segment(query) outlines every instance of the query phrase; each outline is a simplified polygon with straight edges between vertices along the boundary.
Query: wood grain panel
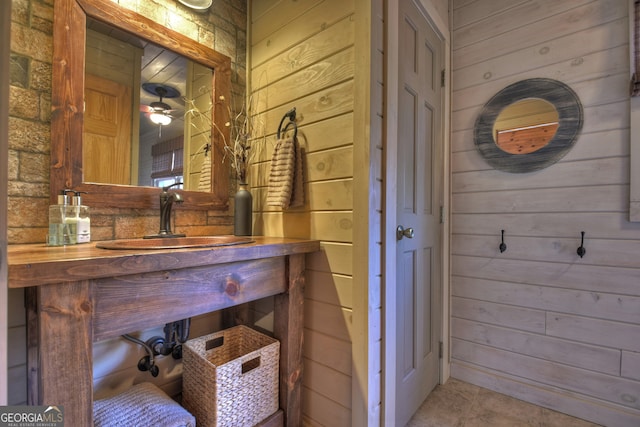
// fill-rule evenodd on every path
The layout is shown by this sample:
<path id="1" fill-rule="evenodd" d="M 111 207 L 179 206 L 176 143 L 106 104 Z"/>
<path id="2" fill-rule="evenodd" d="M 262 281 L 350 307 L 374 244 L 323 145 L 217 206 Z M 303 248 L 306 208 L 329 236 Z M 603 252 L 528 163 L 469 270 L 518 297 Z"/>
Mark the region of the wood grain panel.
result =
<path id="1" fill-rule="evenodd" d="M 634 351 L 636 352 L 640 351 L 640 341 L 633 339 L 629 339 L 629 337 L 637 337 L 640 333 L 640 327 L 637 323 L 622 323 L 599 319 L 567 315 L 558 313 L 547 313 L 547 334 L 553 336 L 610 347 L 618 349 Z"/>
<path id="2" fill-rule="evenodd" d="M 92 349 L 90 335 L 92 328 L 92 284 L 88 281 L 70 282 L 62 284 L 41 286 L 37 288 L 38 311 L 40 318 L 38 325 L 38 344 L 45 349 L 57 348 L 60 343 L 74 343 L 75 347 L 73 353 L 62 350 L 38 355 L 39 367 L 41 378 L 38 405 L 59 405 L 72 409 L 74 425 L 92 425 L 93 414 L 92 410 L 93 396 L 91 380 L 92 366 Z M 63 390 L 58 387 L 58 379 L 63 379 L 74 378 Z"/>
<path id="3" fill-rule="evenodd" d="M 452 338 L 452 354 L 455 358 L 469 362 L 474 361 L 483 366 L 512 375 L 517 375 L 534 380 L 540 383 L 563 388 L 626 407 L 636 409 L 640 408 L 638 401 L 639 389 L 636 382 L 586 370 L 546 361 L 532 357 L 509 353 L 505 351 Z"/>
<path id="4" fill-rule="evenodd" d="M 329 242 L 322 242 L 320 251 L 307 255 L 307 269 L 310 270 L 326 272 L 333 272 L 346 275 L 351 275 L 353 267 L 352 254 L 352 244 Z"/>
<path id="5" fill-rule="evenodd" d="M 312 384 L 315 392 L 323 395 L 335 402 L 346 408 L 351 409 L 351 377 L 343 374 L 325 365 L 319 364 L 311 360 L 305 360 L 305 386 Z"/>
<path id="6" fill-rule="evenodd" d="M 331 181 L 321 181 L 310 183 L 308 187 L 309 201 L 309 206 L 312 211 L 334 210 L 353 210 L 353 179 L 341 179 Z"/>
<path id="7" fill-rule="evenodd" d="M 340 111 L 340 114 L 333 117 L 319 118 L 312 121 L 313 117 L 305 115 L 305 125 L 299 129 L 306 143 L 307 154 L 328 149 L 351 145 L 353 144 L 353 131 L 354 119 L 353 112 L 349 111 L 344 112 Z"/>
<path id="8" fill-rule="evenodd" d="M 305 238 L 310 235 L 310 214 L 307 212 L 288 212 L 284 215 L 280 212 L 267 212 L 260 214 L 255 214 L 254 218 L 259 215 L 260 221 L 254 221 L 254 234 L 268 234 L 271 236 L 285 236 L 290 237 Z"/>
<path id="9" fill-rule="evenodd" d="M 268 19 L 266 14 L 260 19 L 252 22 L 252 26 L 257 28 L 250 41 L 252 56 L 252 62 L 256 64 L 262 64 L 279 53 L 304 40 L 348 16 L 354 13 L 354 1 L 326 0 L 319 2 L 312 0 L 306 0 L 302 5 L 304 11 L 300 10 L 294 19 L 290 18 L 284 26 L 274 26 L 274 20 Z M 271 12 L 275 14 L 281 13 L 282 6 L 278 9 L 274 2 L 270 2 L 273 8 Z M 260 25 L 265 28 L 264 32 L 260 30 Z"/>
<path id="10" fill-rule="evenodd" d="M 496 192 L 486 191 L 474 193 L 460 193 L 452 196 L 452 209 L 458 213 L 508 213 L 516 211 L 520 213 L 549 212 L 564 212 L 568 213 L 591 212 L 625 212 L 628 204 L 628 193 L 629 187 L 625 185 L 599 185 L 595 186 L 566 187 L 525 190 L 521 189 Z M 577 193 L 588 195 L 588 197 L 574 197 Z"/>
<path id="11" fill-rule="evenodd" d="M 480 256 L 491 258 L 509 259 L 511 263 L 520 260 L 527 262 L 550 262 L 571 264 L 577 261 L 576 252 L 580 242 L 575 238 L 524 237 L 516 236 L 509 236 L 509 229 L 505 238 L 508 243 L 506 252 L 500 255 L 498 247 L 499 241 L 498 232 L 493 236 L 480 236 L 468 235 L 461 239 L 454 239 L 452 243 L 452 253 L 465 256 Z M 634 269 L 638 266 L 637 260 L 628 254 L 640 253 L 640 240 L 589 239 L 589 267 L 584 267 L 588 269 L 594 266 L 624 267 Z"/>
<path id="12" fill-rule="evenodd" d="M 291 254 L 313 252 L 319 248 L 319 241 L 301 240 L 273 237 L 264 237 L 256 235 L 252 237 L 255 242 L 241 245 L 212 248 L 175 249 L 146 251 L 134 250 L 108 250 L 96 248 L 96 243 L 59 247 L 48 247 L 42 244 L 12 245 L 9 251 L 9 283 L 12 288 L 26 287 L 72 280 L 76 281 L 144 273 L 167 269 L 174 269 L 221 264 L 243 260 L 249 260 L 271 256 L 275 257 Z"/>
<path id="13" fill-rule="evenodd" d="M 307 156 L 309 166 L 307 172 L 309 182 L 323 180 L 353 177 L 353 147 L 345 147 L 313 153 Z"/>
<path id="14" fill-rule="evenodd" d="M 511 325 L 504 323 L 505 327 L 483 324 L 455 318 L 452 321 L 452 337 L 524 355 L 616 376 L 620 375 L 621 354 L 619 350 L 604 348 L 586 344 L 571 342 L 565 340 L 538 334 L 532 334 L 510 329 Z"/>
<path id="15" fill-rule="evenodd" d="M 473 257 L 453 255 L 453 263 L 455 268 L 454 275 L 470 278 L 485 279 L 510 282 L 558 286 L 564 288 L 598 292 L 604 290 L 615 294 L 632 295 L 637 291 L 637 285 L 640 281 L 640 271 L 636 268 L 608 267 L 604 266 L 540 262 L 521 260 Z M 467 280 L 457 278 L 453 280 Z"/>
<path id="16" fill-rule="evenodd" d="M 256 66 L 251 71 L 252 88 L 257 89 L 270 84 L 310 66 L 339 51 L 354 45 L 354 23 L 352 18 L 346 17 L 333 25 L 307 39 L 303 39 L 298 43 L 265 62 Z"/>
<path id="17" fill-rule="evenodd" d="M 617 0 L 608 0 L 592 2 L 587 1 L 571 2 L 571 8 L 541 20 L 531 22 L 515 31 L 511 31 L 482 38 L 476 37 L 465 42 L 463 40 L 455 44 L 455 68 L 461 68 L 486 60 L 485 52 L 490 51 L 497 57 L 507 54 L 512 51 L 514 46 L 522 47 L 535 45 L 548 41 L 549 35 L 548 29 L 553 28 L 554 36 L 561 36 L 587 29 L 593 25 L 593 17 L 598 17 L 601 23 L 625 17 L 627 13 L 626 6 Z M 470 12 L 465 7 L 463 12 L 476 19 L 481 17 Z M 455 25 L 460 27 L 460 23 L 454 16 Z M 484 14 L 485 9 L 483 4 L 476 6 L 482 8 Z M 476 27 L 480 28 L 483 24 L 479 23 Z M 491 31 L 487 28 L 482 31 Z M 510 11 L 506 13 L 514 13 Z"/>
<path id="18" fill-rule="evenodd" d="M 305 358 L 330 367 L 346 375 L 351 375 L 352 371 L 352 352 L 350 343 L 309 329 L 305 329 L 304 354 Z"/>
<path id="19" fill-rule="evenodd" d="M 267 88 L 269 95 L 263 94 L 263 88 L 254 92 L 254 99 L 258 99 L 258 106 L 261 110 L 274 108 L 286 102 L 299 96 L 299 87 L 304 84 L 307 93 L 313 93 L 325 88 L 333 86 L 341 82 L 351 79 L 354 71 L 354 52 L 353 48 L 348 48 L 307 67 L 298 72 L 273 83 Z"/>
<path id="20" fill-rule="evenodd" d="M 610 319 L 622 322 L 638 322 L 640 315 L 640 297 L 625 296 L 623 299 L 620 295 L 601 292 L 592 292 L 572 290 L 548 286 L 539 286 L 465 278 L 455 276 L 452 280 L 452 290 L 454 295 L 468 298 L 479 299 L 504 304 L 508 304 L 536 309 L 576 314 L 604 319 Z"/>
<path id="21" fill-rule="evenodd" d="M 309 271 L 307 274 L 308 280 L 308 285 L 305 294 L 305 298 L 316 301 L 323 302 L 351 309 L 353 308 L 353 288 L 352 277 L 335 274 Z"/>
<path id="22" fill-rule="evenodd" d="M 327 335 L 334 338 L 349 342 L 351 341 L 352 317 L 352 311 L 330 304 L 309 300 L 305 300 L 305 328 Z"/>
<path id="23" fill-rule="evenodd" d="M 332 400 L 325 396 L 310 389 L 305 389 L 305 393 L 303 403 L 306 425 L 343 426 L 347 426 L 351 425 L 351 412 L 349 409 L 337 404 Z"/>
<path id="24" fill-rule="evenodd" d="M 252 14 L 251 18 L 253 34 L 253 40 L 260 40 L 267 36 L 262 34 L 268 34 L 273 31 L 273 27 L 280 28 L 296 17 L 316 7 L 323 2 L 321 0 L 307 0 L 292 2 L 284 0 L 275 0 L 273 1 L 261 1 L 252 6 Z"/>
<path id="25" fill-rule="evenodd" d="M 314 93 L 307 93 L 301 94 L 293 100 L 289 99 L 286 104 L 277 107 L 261 113 L 259 117 L 273 133 L 277 132 L 277 127 L 284 114 L 294 106 L 297 108 L 298 114 L 298 125 L 302 126 L 308 123 L 313 123 L 331 118 L 343 114 L 353 112 L 353 97 L 349 95 L 353 92 L 353 81 L 346 81 Z M 333 127 L 325 128 L 323 138 L 331 140 Z"/>
<path id="26" fill-rule="evenodd" d="M 280 341 L 280 361 L 279 365 L 280 371 L 279 400 L 280 406 L 286 413 L 284 427 L 296 427 L 302 424 L 303 356 L 303 332 L 304 326 L 301 320 L 305 318 L 304 290 L 305 286 L 304 254 L 298 254 L 289 257 L 286 267 L 286 278 L 288 285 L 287 292 L 279 294 L 274 297 L 274 320 L 273 329 L 274 337 Z"/>
<path id="27" fill-rule="evenodd" d="M 637 239 L 640 235 L 640 229 L 639 224 L 627 222 L 625 214 L 617 212 L 592 212 L 580 213 L 579 218 L 568 214 L 551 212 L 553 213 L 528 213 L 516 214 L 512 213 L 499 215 L 487 214 L 477 214 L 473 215 L 461 214 L 454 214 L 453 225 L 455 233 L 472 234 L 480 233 L 485 234 L 493 234 L 502 229 L 519 230 L 517 234 L 535 236 L 572 237 L 576 236 L 580 237 L 580 231 L 586 230 L 590 238 L 631 239 Z"/>
<path id="28" fill-rule="evenodd" d="M 626 48 L 618 46 L 604 51 L 582 56 L 578 62 L 580 62 L 580 73 L 562 81 L 571 86 L 579 96 L 583 106 L 594 108 L 604 104 L 625 101 L 628 91 L 628 82 L 621 80 L 620 75 L 626 72 L 622 64 L 626 59 Z M 453 130 L 469 129 L 473 127 L 477 109 L 486 103 L 492 95 L 511 83 L 522 79 L 539 77 L 554 78 L 557 73 L 569 73 L 576 67 L 569 63 L 563 63 L 559 66 L 554 64 L 518 74 L 518 78 L 510 77 L 503 79 L 491 80 L 482 86 L 482 91 L 477 85 L 454 92 L 454 97 L 457 114 L 453 117 Z M 602 123 L 586 121 L 583 131 L 587 132 L 604 128 Z M 601 79 L 606 84 L 594 86 L 590 83 L 594 79 Z M 604 62 L 605 67 L 596 65 Z"/>
<path id="29" fill-rule="evenodd" d="M 606 23 L 606 17 L 623 12 L 612 3 L 620 3 L 613 1 L 594 2 L 603 4 L 597 5 L 588 0 L 581 0 L 561 5 L 552 1 L 519 2 L 519 5 L 511 3 L 515 7 L 507 9 L 504 3 L 495 5 L 500 12 L 499 26 L 487 25 L 487 20 L 493 21 L 492 12 L 497 9 L 478 4 L 458 9 L 454 16 L 455 27 L 461 29 L 455 33 L 460 35 L 460 40 L 454 40 L 453 47 L 456 51 L 456 57 L 460 57 L 461 62 L 455 66 L 463 67 L 468 65 L 462 57 L 472 51 L 471 46 L 483 42 L 477 47 L 485 52 L 489 47 L 487 41 L 492 40 L 496 43 L 490 48 L 496 51 L 496 56 L 501 56 L 509 52 L 503 46 L 509 43 L 504 39 L 513 38 L 513 46 L 525 46 L 546 41 L 549 37 L 549 28 L 554 28 L 554 36 L 559 36 L 588 28 L 592 25 L 591 14 L 602 16 L 602 20 Z M 528 25 L 524 28 L 517 28 L 524 13 L 527 17 Z M 473 63 L 483 61 L 477 54 L 468 61 Z M 468 22 L 467 28 L 462 28 L 464 22 Z M 466 17 L 461 21 L 457 18 L 462 15 Z"/>
<path id="30" fill-rule="evenodd" d="M 311 212 L 311 234 L 312 238 L 322 239 L 324 241 L 329 241 L 349 243 L 353 241 L 353 213 L 346 211 L 342 212 Z"/>
<path id="31" fill-rule="evenodd" d="M 528 71 L 535 68 L 556 63 L 564 60 L 568 51 L 575 57 L 579 57 L 595 51 L 609 49 L 617 46 L 617 40 L 623 39 L 628 29 L 626 19 L 622 18 L 605 25 L 596 26 L 583 31 L 563 36 L 526 51 L 515 51 L 499 57 L 483 61 L 481 68 L 472 66 L 453 71 L 453 82 L 454 90 L 481 84 L 486 80 L 483 76 L 490 73 L 492 79 L 497 79 Z M 591 43 L 583 43 L 586 38 Z"/>
<path id="32" fill-rule="evenodd" d="M 504 0 L 496 0 L 487 5 L 482 5 L 470 3 L 471 4 L 465 4 L 466 7 L 456 7 L 453 14 L 454 22 L 453 30 L 472 25 L 475 22 L 481 21 L 494 14 L 499 12 L 504 13 L 504 9 L 524 4 L 525 0 L 512 1 Z M 458 31 L 458 33 L 464 34 L 464 31 Z M 461 0 L 454 3 L 461 3 Z"/>
<path id="33" fill-rule="evenodd" d="M 209 312 L 223 308 L 231 303 L 238 304 L 284 291 L 285 281 L 284 258 L 270 258 L 241 263 L 232 263 L 214 267 L 203 267 L 184 270 L 168 270 L 145 274 L 98 280 L 95 284 L 95 290 L 97 301 L 94 323 L 94 340 L 98 341 L 108 337 L 143 329 L 148 325 L 161 324 L 189 317 L 188 313 L 196 307 L 202 312 Z M 191 301 L 178 301 L 175 297 L 187 293 L 196 297 Z M 148 289 L 155 289 L 162 283 L 166 284 L 166 290 L 160 294 L 149 292 Z M 140 313 L 136 319 L 125 315 L 133 311 Z"/>
<path id="34" fill-rule="evenodd" d="M 353 144 L 353 133 L 350 128 L 353 124 L 353 114 L 350 112 L 338 112 L 337 116 L 323 118 L 322 116 L 315 121 L 304 125 L 300 124 L 298 130 L 298 140 L 305 153 L 308 154 L 329 149 L 348 146 Z M 277 130 L 277 126 L 275 125 L 266 131 L 275 133 L 266 138 L 265 142 L 257 154 L 256 163 L 252 164 L 252 172 L 257 179 L 256 182 L 265 182 L 259 180 L 261 174 L 268 173 L 268 167 L 273 155 L 277 138 L 275 134 Z M 272 120 L 276 119 L 275 115 L 270 115 Z M 310 120 L 305 117 L 299 121 L 306 119 Z"/>
<path id="35" fill-rule="evenodd" d="M 352 146 L 347 146 L 315 152 L 306 155 L 305 181 L 310 182 L 340 179 L 347 179 L 353 177 L 353 150 Z M 258 176 L 254 178 L 255 183 L 255 187 L 268 187 L 269 183 L 269 176 L 271 167 L 270 162 L 266 162 L 259 167 Z M 349 194 L 338 194 L 335 195 L 347 199 Z M 304 199 L 308 200 L 311 195 L 307 194 Z"/>
<path id="36" fill-rule="evenodd" d="M 544 311 L 495 303 L 479 300 L 456 297 L 452 297 L 452 316 L 463 319 L 484 323 L 498 325 L 507 325 L 508 327 L 524 331 L 539 333 L 545 333 L 545 322 L 546 316 Z"/>
<path id="37" fill-rule="evenodd" d="M 632 379 L 640 380 L 640 353 L 627 351 L 622 351 L 621 376 Z"/>
<path id="38" fill-rule="evenodd" d="M 618 158 L 602 158 L 593 160 L 587 160 L 580 162 L 560 162 L 546 169 L 543 174 L 508 174 L 504 172 L 491 169 L 482 171 L 458 172 L 460 178 L 453 181 L 453 191 L 457 193 L 479 191 L 493 191 L 500 190 L 544 188 L 558 186 L 583 186 L 612 184 L 628 185 L 628 177 L 629 169 L 628 162 L 623 162 Z"/>
<path id="39" fill-rule="evenodd" d="M 497 373 L 481 367 L 456 360 L 452 365 L 452 375 L 483 387 L 492 389 L 510 396 L 565 413 L 580 414 L 581 418 L 587 419 L 599 424 L 614 427 L 626 427 L 636 425 L 639 418 L 638 410 L 626 408 L 578 393 L 569 393 L 561 388 L 547 386 L 543 387 L 538 383 L 521 376 L 507 374 L 503 372 Z"/>

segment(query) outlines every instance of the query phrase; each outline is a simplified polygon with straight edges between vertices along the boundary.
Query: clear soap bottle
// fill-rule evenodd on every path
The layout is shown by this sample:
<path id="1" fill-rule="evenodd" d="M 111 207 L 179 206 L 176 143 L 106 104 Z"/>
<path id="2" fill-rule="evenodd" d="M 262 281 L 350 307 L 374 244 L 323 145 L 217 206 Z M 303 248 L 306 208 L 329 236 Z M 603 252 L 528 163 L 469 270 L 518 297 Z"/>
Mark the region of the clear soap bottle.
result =
<path id="1" fill-rule="evenodd" d="M 70 202 L 70 196 L 67 194 L 73 190 L 64 189 L 58 196 L 58 204 L 49 206 L 49 232 L 46 243 L 50 246 L 59 246 L 77 244 L 77 223 L 75 209 Z"/>
<path id="2" fill-rule="evenodd" d="M 76 217 L 77 229 L 77 243 L 86 243 L 90 242 L 90 216 L 89 207 L 82 204 L 81 194 L 85 192 L 74 191 L 75 194 L 72 199 L 72 203 Z"/>

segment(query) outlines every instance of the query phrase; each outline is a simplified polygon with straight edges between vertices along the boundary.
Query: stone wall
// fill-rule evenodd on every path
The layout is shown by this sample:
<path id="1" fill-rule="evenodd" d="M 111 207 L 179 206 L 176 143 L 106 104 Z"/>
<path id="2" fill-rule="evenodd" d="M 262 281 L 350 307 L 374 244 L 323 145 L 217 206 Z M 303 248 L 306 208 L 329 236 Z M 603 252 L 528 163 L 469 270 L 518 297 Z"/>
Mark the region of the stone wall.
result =
<path id="1" fill-rule="evenodd" d="M 52 36 L 54 0 L 13 0 L 12 8 L 11 45 L 10 118 L 9 128 L 8 239 L 9 244 L 45 242 L 48 226 L 50 143 Z M 135 11 L 223 53 L 232 58 L 232 78 L 234 95 L 240 98 L 245 91 L 247 3 L 242 0 L 217 0 L 208 13 L 195 13 L 172 0 L 119 0 L 120 5 Z M 92 209 L 92 240 L 133 237 L 156 232 L 158 228 L 158 213 L 153 210 L 115 209 Z M 230 233 L 232 224 L 229 212 L 203 211 L 191 211 L 186 206 L 176 210 L 176 230 L 192 235 Z"/>

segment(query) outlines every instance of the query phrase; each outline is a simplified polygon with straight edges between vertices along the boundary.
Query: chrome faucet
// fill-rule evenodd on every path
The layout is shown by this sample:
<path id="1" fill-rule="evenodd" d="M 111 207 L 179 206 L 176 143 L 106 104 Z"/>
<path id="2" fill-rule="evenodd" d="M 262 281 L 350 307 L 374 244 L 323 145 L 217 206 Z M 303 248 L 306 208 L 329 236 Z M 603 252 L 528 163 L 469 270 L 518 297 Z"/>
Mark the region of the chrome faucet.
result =
<path id="1" fill-rule="evenodd" d="M 143 236 L 146 238 L 162 238 L 185 237 L 185 234 L 174 234 L 171 230 L 171 215 L 173 203 L 177 203 L 180 204 L 184 202 L 183 198 L 179 193 L 173 192 L 169 192 L 170 188 L 178 185 L 182 185 L 182 182 L 163 187 L 160 196 L 160 231 L 154 235 Z"/>

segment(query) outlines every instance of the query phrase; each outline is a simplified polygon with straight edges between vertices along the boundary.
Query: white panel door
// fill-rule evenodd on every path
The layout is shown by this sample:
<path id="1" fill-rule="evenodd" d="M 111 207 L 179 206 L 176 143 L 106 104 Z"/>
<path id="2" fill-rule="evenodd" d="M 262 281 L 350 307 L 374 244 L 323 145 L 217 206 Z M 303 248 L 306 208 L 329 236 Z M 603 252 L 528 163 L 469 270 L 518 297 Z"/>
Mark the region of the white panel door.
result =
<path id="1" fill-rule="evenodd" d="M 440 208 L 442 200 L 443 166 L 442 162 L 441 83 L 443 44 L 426 19 L 420 7 L 411 0 L 401 0 L 399 22 L 398 143 L 398 172 L 397 209 L 398 230 L 396 259 L 397 265 L 397 309 L 396 426 L 404 426 L 439 380 L 439 348 L 441 325 L 441 268 L 441 237 Z"/>

